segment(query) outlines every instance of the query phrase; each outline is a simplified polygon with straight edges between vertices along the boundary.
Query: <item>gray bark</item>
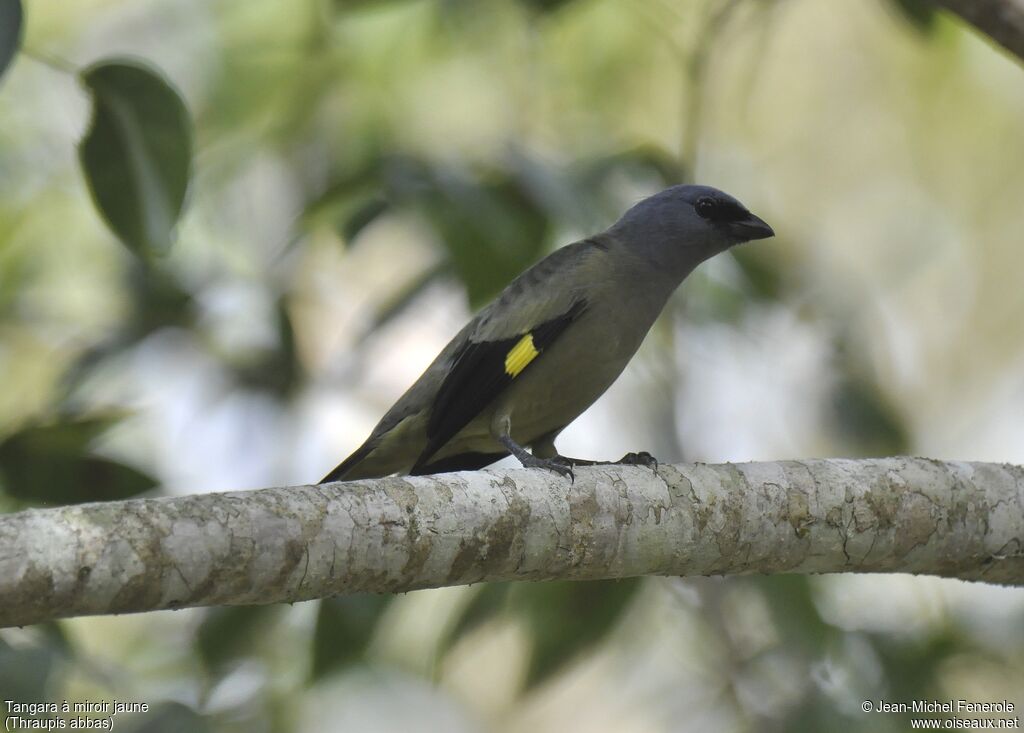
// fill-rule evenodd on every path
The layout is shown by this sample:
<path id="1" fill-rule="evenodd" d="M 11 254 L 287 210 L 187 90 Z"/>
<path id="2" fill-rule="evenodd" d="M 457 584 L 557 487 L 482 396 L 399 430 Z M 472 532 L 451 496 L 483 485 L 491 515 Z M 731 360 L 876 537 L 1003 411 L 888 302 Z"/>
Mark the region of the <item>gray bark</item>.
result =
<path id="1" fill-rule="evenodd" d="M 388 593 L 485 581 L 620 578 L 629 576 L 769 573 L 908 572 L 1024 585 L 1024 467 L 908 458 L 872 460 L 812 460 L 771 463 L 663 465 L 656 469 L 610 466 L 577 469 L 575 484 L 544 470 L 487 471 L 83 505 L 24 511 L 0 517 L 0 626 L 29 624 L 60 617 L 211 605 L 290 602 L 358 591 Z"/>
<path id="2" fill-rule="evenodd" d="M 1024 0 L 932 0 L 936 5 L 946 8 L 977 28 L 1013 54 L 1020 60 L 1024 61 Z"/>

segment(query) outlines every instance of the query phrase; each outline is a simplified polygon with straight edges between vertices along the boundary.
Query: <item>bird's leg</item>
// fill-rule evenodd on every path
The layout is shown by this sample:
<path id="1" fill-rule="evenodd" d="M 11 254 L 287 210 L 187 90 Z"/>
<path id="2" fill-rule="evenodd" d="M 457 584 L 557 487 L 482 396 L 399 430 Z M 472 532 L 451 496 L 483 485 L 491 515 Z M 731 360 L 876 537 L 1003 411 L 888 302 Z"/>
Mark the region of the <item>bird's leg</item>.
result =
<path id="1" fill-rule="evenodd" d="M 496 422 L 492 428 L 492 434 L 496 432 L 495 438 L 525 467 L 529 468 L 533 467 L 542 468 L 553 471 L 574 481 L 574 476 L 571 465 L 558 457 L 548 458 L 543 458 L 532 454 L 512 439 L 510 433 L 510 421 L 507 417 Z M 498 430 L 493 430 L 494 426 Z"/>
<path id="2" fill-rule="evenodd" d="M 656 471 L 659 462 L 651 454 L 645 451 L 636 453 L 630 452 L 617 461 L 600 461 L 585 459 L 581 459 L 565 456 L 559 453 L 554 444 L 554 439 L 558 432 L 544 436 L 532 444 L 534 456 L 562 462 L 570 466 L 624 465 L 636 465 L 648 467 Z"/>
<path id="3" fill-rule="evenodd" d="M 529 468 L 535 467 L 547 469 L 574 480 L 574 476 L 571 466 L 557 458 L 548 459 L 536 457 L 513 440 L 509 435 L 505 434 L 498 437 L 499 442 L 514 456 L 518 459 L 523 466 Z"/>

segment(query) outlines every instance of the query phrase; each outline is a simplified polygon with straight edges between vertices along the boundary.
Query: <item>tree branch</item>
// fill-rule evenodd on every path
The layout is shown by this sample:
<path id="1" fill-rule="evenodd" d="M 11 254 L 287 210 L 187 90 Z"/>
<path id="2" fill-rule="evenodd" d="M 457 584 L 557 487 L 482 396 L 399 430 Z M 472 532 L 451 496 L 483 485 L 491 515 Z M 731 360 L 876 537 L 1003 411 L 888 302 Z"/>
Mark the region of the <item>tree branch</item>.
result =
<path id="1" fill-rule="evenodd" d="M 289 602 L 358 591 L 387 593 L 484 581 L 618 578 L 643 575 L 697 575 L 756 573 L 910 572 L 1024 585 L 1024 467 L 982 463 L 946 463 L 917 457 L 869 460 L 813 460 L 772 463 L 662 465 L 656 473 L 647 468 L 612 466 L 578 469 L 574 484 L 542 470 L 478 472 L 94 504 L 24 511 L 0 517 L 0 626 L 30 624 L 58 617 L 211 605 Z"/>
<path id="2" fill-rule="evenodd" d="M 936 5 L 946 8 L 977 28 L 1024 62 L 1024 0 L 932 0 Z"/>

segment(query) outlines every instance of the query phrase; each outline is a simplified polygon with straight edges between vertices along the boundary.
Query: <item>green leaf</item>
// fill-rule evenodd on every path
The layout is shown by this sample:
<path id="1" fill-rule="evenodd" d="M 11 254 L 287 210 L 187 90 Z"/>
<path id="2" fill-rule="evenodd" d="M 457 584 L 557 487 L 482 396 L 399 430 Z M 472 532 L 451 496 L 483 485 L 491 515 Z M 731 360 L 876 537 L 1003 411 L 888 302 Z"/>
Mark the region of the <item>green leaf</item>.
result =
<path id="1" fill-rule="evenodd" d="M 329 673 L 361 660 L 381 617 L 394 597 L 390 595 L 355 594 L 323 599 L 320 604 L 314 633 L 311 676 L 315 680 L 321 678 Z"/>
<path id="2" fill-rule="evenodd" d="M 4 492 L 13 497 L 33 504 L 46 503 L 70 504 L 91 501 L 105 501 L 129 498 L 151 490 L 157 483 L 153 478 L 137 470 L 114 461 L 89 454 L 90 445 L 97 436 L 113 424 L 114 418 L 103 417 L 43 426 L 29 426 L 0 442 L 0 477 Z"/>
<path id="3" fill-rule="evenodd" d="M 20 0 L 0 0 L 0 77 L 2 77 L 21 45 L 23 26 L 23 10 Z"/>
<path id="4" fill-rule="evenodd" d="M 526 677 L 526 688 L 533 688 L 553 675 L 606 637 L 621 617 L 641 585 L 640 579 L 634 578 L 623 580 L 550 582 L 516 586 L 509 606 L 525 616 L 532 640 L 532 651 Z"/>
<path id="5" fill-rule="evenodd" d="M 274 605 L 214 607 L 208 610 L 197 631 L 196 646 L 200 657 L 207 669 L 213 671 L 219 671 L 228 663 L 247 654 L 252 647 L 254 641 L 261 638 L 267 626 L 279 612 L 282 607 Z"/>
<path id="6" fill-rule="evenodd" d="M 191 126 L 186 107 L 177 92 L 155 71 L 135 61 L 106 61 L 84 70 L 81 79 L 92 96 L 93 112 L 91 125 L 79 148 L 79 156 L 93 200 L 105 220 L 124 245 L 143 257 L 169 249 L 173 230 L 183 207 L 191 169 L 192 137 Z"/>

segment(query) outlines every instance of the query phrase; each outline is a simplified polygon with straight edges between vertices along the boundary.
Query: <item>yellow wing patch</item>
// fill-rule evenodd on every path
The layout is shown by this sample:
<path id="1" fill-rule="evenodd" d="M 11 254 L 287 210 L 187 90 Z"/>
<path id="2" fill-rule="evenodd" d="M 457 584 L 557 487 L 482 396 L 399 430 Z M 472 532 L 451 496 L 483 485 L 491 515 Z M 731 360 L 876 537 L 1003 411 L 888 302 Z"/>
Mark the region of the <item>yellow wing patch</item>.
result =
<path id="1" fill-rule="evenodd" d="M 508 375 L 515 377 L 519 375 L 526 366 L 530 363 L 539 355 L 539 351 L 535 347 L 532 334 L 526 333 L 507 354 L 505 360 L 505 370 Z"/>

